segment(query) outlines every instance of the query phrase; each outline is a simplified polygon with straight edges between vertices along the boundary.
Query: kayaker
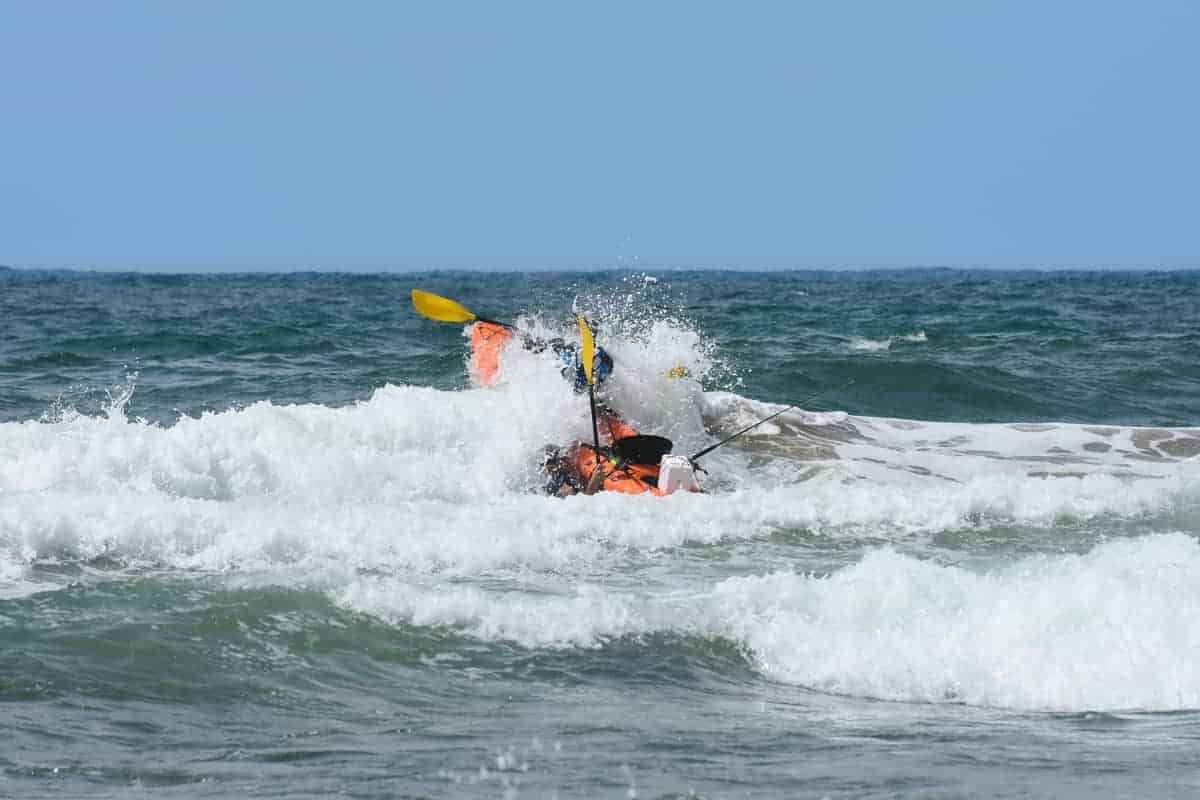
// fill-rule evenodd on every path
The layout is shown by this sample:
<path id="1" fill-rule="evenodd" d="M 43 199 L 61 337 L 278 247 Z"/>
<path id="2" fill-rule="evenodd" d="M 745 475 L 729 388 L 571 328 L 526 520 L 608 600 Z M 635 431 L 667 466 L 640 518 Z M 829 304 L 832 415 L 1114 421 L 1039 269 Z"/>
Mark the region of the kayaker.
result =
<path id="1" fill-rule="evenodd" d="M 574 391 L 578 393 L 586 392 L 588 387 L 587 379 L 579 348 L 573 345 L 568 345 L 561 350 L 560 357 L 563 361 L 562 374 L 564 378 L 572 382 Z M 613 358 L 601 347 L 597 346 L 595 352 L 593 360 L 593 376 L 595 385 L 599 386 L 605 382 L 612 372 L 613 366 Z"/>
<path id="2" fill-rule="evenodd" d="M 543 461 L 541 468 L 547 477 L 547 482 L 543 487 L 546 494 L 553 496 L 564 497 L 572 495 L 582 491 L 585 487 L 577 473 L 570 457 L 563 449 L 549 444 L 543 451 Z"/>
<path id="3" fill-rule="evenodd" d="M 576 393 L 587 392 L 587 379 L 582 360 L 579 345 L 567 343 L 561 338 L 545 340 L 525 336 L 522 341 L 524 347 L 538 354 L 549 348 L 562 360 L 561 375 L 571 383 Z M 597 346 L 593 359 L 593 374 L 595 385 L 603 384 L 612 373 L 614 361 L 602 346 Z"/>

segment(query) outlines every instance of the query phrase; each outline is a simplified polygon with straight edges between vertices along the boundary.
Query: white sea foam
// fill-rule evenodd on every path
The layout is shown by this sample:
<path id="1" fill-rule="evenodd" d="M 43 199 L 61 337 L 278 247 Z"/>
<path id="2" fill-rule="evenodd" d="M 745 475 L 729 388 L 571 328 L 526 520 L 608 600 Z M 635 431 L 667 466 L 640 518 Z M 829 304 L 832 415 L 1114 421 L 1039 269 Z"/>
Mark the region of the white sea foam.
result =
<path id="1" fill-rule="evenodd" d="M 862 337 L 851 337 L 849 344 L 850 349 L 860 351 L 873 352 L 884 351 L 890 349 L 892 342 L 891 338 L 879 340 L 875 340 Z"/>
<path id="2" fill-rule="evenodd" d="M 858 564 L 821 579 L 780 572 L 757 578 L 731 578 L 715 588 L 705 629 L 742 640 L 768 675 L 826 692 L 918 702 L 957 702 L 1006 708 L 1075 710 L 1196 709 L 1200 703 L 1200 548 L 1194 536 L 1171 534 L 1105 543 L 1085 555 L 1026 558 L 987 575 L 921 561 L 886 550 L 873 551 Z"/>
<path id="3" fill-rule="evenodd" d="M 884 339 L 872 339 L 864 337 L 851 337 L 848 344 L 851 350 L 874 352 L 890 350 L 896 342 L 917 343 L 924 343 L 928 341 L 927 336 L 924 330 L 920 330 L 914 333 L 890 336 Z"/>
<path id="4" fill-rule="evenodd" d="M 370 613 L 387 620 L 426 626 L 454 626 L 482 639 L 514 641 L 526 647 L 595 647 L 612 638 L 671 628 L 685 621 L 670 613 L 671 609 L 646 598 L 609 590 L 597 585 L 581 584 L 558 593 L 519 591 L 500 592 L 440 582 L 417 583 L 374 578 L 352 583 L 337 593 L 338 602 L 349 608 Z"/>
<path id="5" fill-rule="evenodd" d="M 47 557 L 86 558 L 104 555 L 200 566 L 300 560 L 308 556 L 400 564 L 413 569 L 476 569 L 518 562 L 550 569 L 597 557 L 606 547 L 669 548 L 683 543 L 756 538 L 780 529 L 808 529 L 830 534 L 910 535 L 992 524 L 1053 524 L 1064 519 L 1154 516 L 1197 501 L 1200 465 L 1185 445 L 1199 441 L 1193 431 L 1155 431 L 1063 425 L 980 425 L 907 421 L 792 410 L 704 459 L 712 494 L 661 499 L 609 497 L 560 501 L 539 497 L 537 466 L 543 445 L 591 438 L 586 398 L 565 390 L 554 359 L 513 346 L 504 356 L 502 381 L 492 390 L 441 391 L 413 386 L 384 386 L 367 401 L 341 408 L 262 403 L 162 426 L 126 419 L 119 404 L 106 416 L 61 415 L 57 421 L 0 424 L 0 550 L 16 564 Z M 670 367 L 682 364 L 701 377 L 711 365 L 693 333 L 664 323 L 647 328 L 637 340 L 609 343 L 621 366 L 606 389 L 610 400 L 640 429 L 674 438 L 678 452 L 694 452 L 720 436 L 781 409 L 727 392 L 701 392 L 697 380 L 667 378 Z M 577 523 L 579 502 L 603 511 L 585 528 Z"/>
<path id="6" fill-rule="evenodd" d="M 45 557 L 88 558 L 105 555 L 199 566 L 319 557 L 351 557 L 360 546 L 360 562 L 395 561 L 411 568 L 473 569 L 517 562 L 554 569 L 612 546 L 657 549 L 692 541 L 756 538 L 773 530 L 801 528 L 836 534 L 909 535 L 998 523 L 1045 524 L 1100 516 L 1139 517 L 1164 513 L 1196 499 L 1198 465 L 1192 460 L 1140 460 L 1129 429 L 1103 437 L 1113 450 L 1097 454 L 1081 448 L 1098 437 L 1072 425 L 1033 433 L 999 425 L 912 424 L 896 428 L 894 421 L 802 412 L 785 413 L 771 436 L 761 430 L 705 459 L 713 495 L 660 498 L 609 496 L 561 501 L 538 496 L 536 466 L 542 445 L 589 436 L 586 403 L 566 393 L 553 370 L 542 379 L 500 389 L 444 392 L 418 387 L 386 387 L 367 402 L 348 407 L 258 405 L 161 426 L 122 419 L 81 417 L 58 423 L 11 423 L 0 426 L 0 547 L 18 563 Z M 754 413 L 771 408 L 720 394 L 701 397 L 691 414 L 724 413 L 739 426 L 747 406 Z M 684 451 L 709 440 L 696 423 L 676 437 Z M 663 393 L 680 391 L 678 403 L 692 402 L 691 389 L 663 378 Z M 542 408 L 516 421 L 512 408 Z M 581 502 L 598 512 L 580 516 Z"/>

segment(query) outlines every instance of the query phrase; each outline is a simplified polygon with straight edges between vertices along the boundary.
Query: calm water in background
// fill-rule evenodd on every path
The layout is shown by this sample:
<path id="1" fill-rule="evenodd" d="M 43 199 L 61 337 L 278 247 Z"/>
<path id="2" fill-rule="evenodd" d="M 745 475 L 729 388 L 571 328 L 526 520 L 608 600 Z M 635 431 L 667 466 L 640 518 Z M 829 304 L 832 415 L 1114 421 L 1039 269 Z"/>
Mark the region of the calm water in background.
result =
<path id="1" fill-rule="evenodd" d="M 175 276 L 0 271 L 0 797 L 159 796 L 718 797 L 1196 796 L 1200 785 L 1200 275 L 1193 273 L 735 272 Z M 415 285 L 540 335 L 573 335 L 572 308 L 588 315 L 617 364 L 607 398 L 644 432 L 667 435 L 687 454 L 789 403 L 811 401 L 704 459 L 706 495 L 549 499 L 536 492 L 541 447 L 589 435 L 588 410 L 546 358 L 519 349 L 506 354 L 499 386 L 480 390 L 469 380 L 463 327 L 420 318 L 408 299 Z"/>

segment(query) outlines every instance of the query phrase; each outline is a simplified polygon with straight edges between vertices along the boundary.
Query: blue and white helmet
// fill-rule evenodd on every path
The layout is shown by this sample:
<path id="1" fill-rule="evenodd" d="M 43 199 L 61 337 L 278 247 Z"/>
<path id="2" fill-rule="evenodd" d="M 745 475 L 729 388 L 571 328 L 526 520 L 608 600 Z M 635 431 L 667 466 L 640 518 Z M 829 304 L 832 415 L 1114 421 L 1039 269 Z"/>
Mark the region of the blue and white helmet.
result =
<path id="1" fill-rule="evenodd" d="M 573 381 L 574 392 L 580 393 L 586 391 L 588 387 L 587 380 L 579 348 L 573 346 L 562 349 L 561 355 L 564 364 L 562 371 L 563 377 Z M 613 359 L 603 348 L 598 346 L 595 351 L 593 359 L 593 377 L 596 384 L 601 384 L 609 377 L 613 368 Z"/>

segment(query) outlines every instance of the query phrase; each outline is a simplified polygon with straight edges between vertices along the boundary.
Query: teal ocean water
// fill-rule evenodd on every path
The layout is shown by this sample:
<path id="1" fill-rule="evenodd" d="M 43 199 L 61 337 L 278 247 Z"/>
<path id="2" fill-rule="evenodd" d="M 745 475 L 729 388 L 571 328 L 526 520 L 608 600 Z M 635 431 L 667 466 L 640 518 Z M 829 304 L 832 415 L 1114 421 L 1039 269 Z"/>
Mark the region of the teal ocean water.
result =
<path id="1" fill-rule="evenodd" d="M 1191 797 L 1200 792 L 1200 277 L 1198 272 L 606 272 L 158 275 L 0 271 L 0 796 L 25 797 Z M 541 448 L 590 436 L 588 404 L 563 382 L 553 358 L 514 347 L 503 353 L 498 384 L 482 389 L 469 376 L 465 327 L 419 317 L 408 296 L 417 286 L 540 336 L 574 336 L 573 312 L 586 313 L 616 364 L 605 398 L 643 432 L 668 436 L 687 454 L 795 402 L 798 407 L 704 458 L 703 494 L 550 498 L 539 493 Z"/>

